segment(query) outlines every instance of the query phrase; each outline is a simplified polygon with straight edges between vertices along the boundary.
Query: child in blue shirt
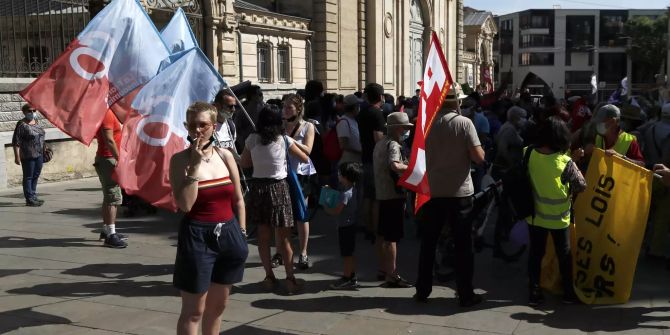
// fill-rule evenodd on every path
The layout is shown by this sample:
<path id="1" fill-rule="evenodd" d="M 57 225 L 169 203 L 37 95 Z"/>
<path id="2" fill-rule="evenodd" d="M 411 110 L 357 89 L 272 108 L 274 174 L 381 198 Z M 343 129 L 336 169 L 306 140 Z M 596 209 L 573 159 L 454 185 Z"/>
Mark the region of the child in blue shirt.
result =
<path id="1" fill-rule="evenodd" d="M 361 163 L 344 163 L 338 167 L 338 175 L 339 187 L 341 192 L 339 200 L 334 207 L 323 206 L 326 213 L 337 217 L 338 231 L 338 242 L 341 255 L 344 261 L 344 269 L 342 278 L 330 285 L 330 289 L 355 289 L 358 285 L 357 278 L 355 272 L 355 259 L 353 254 L 355 248 L 356 226 L 358 201 L 356 184 L 363 173 Z"/>

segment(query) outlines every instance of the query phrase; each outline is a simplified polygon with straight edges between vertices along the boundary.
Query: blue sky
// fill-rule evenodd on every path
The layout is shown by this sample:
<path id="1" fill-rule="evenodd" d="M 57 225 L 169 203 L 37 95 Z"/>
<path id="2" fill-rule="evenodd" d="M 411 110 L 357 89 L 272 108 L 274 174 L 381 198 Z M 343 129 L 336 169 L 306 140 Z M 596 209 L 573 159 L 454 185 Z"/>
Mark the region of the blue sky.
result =
<path id="1" fill-rule="evenodd" d="M 501 15 L 533 8 L 534 9 L 548 9 L 553 8 L 553 5 L 560 5 L 562 9 L 660 9 L 670 6 L 670 0 L 646 0 L 642 1 L 604 0 L 535 0 L 531 1 L 525 0 L 464 0 L 465 6 L 472 7 L 476 9 L 490 11 L 496 14 Z"/>

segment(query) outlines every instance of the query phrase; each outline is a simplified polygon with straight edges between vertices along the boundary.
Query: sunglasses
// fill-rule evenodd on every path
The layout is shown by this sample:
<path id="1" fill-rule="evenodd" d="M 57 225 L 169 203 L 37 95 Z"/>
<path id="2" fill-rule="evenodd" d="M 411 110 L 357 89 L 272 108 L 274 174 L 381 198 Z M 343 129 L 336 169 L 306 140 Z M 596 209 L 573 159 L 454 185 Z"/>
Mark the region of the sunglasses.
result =
<path id="1" fill-rule="evenodd" d="M 205 131 L 212 127 L 212 123 L 189 123 L 186 125 L 189 130 L 200 130 Z"/>

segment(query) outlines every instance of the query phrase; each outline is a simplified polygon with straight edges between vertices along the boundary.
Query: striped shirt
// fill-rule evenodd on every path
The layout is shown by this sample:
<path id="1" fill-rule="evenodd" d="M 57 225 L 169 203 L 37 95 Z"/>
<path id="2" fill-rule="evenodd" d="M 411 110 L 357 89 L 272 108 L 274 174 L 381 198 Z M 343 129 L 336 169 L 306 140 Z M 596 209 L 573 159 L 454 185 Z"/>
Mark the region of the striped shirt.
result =
<path id="1" fill-rule="evenodd" d="M 27 159 L 31 159 L 39 157 L 43 155 L 45 136 L 45 132 L 43 128 L 36 123 L 31 125 L 22 120 L 18 122 L 13 134 L 12 141 L 12 145 L 15 147 L 19 147 L 20 151 L 20 156 L 22 160 Z"/>

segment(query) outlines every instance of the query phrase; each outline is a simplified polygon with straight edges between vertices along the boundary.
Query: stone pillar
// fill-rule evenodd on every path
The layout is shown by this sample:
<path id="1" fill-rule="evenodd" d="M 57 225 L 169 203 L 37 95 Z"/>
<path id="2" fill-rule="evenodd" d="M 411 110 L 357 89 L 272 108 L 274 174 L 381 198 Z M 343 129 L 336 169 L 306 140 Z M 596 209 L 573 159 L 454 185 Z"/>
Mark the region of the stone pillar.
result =
<path id="1" fill-rule="evenodd" d="M 234 11 L 233 0 L 220 0 L 213 2 L 214 6 L 211 11 L 211 16 L 205 16 L 205 28 L 207 48 L 203 51 L 208 55 L 219 72 L 228 80 L 234 78 L 230 84 L 232 85 L 241 80 L 239 68 L 240 64 L 239 57 L 241 50 L 238 50 L 238 39 L 236 33 L 238 26 Z"/>
<path id="2" fill-rule="evenodd" d="M 463 61 L 462 63 L 464 49 L 464 34 L 463 21 L 464 17 L 463 12 L 463 0 L 457 0 L 457 16 L 456 14 L 457 22 L 457 27 L 456 31 L 457 41 L 457 72 L 456 81 L 460 83 L 468 79 L 464 77 Z"/>
<path id="3" fill-rule="evenodd" d="M 314 58 L 313 63 L 314 79 L 322 82 L 326 90 L 338 90 L 338 29 L 337 25 L 338 19 L 338 2 L 335 0 L 314 0 L 313 5 L 314 15 L 311 23 L 314 36 L 312 45 Z"/>
<path id="4" fill-rule="evenodd" d="M 358 0 L 358 47 L 359 51 L 358 62 L 359 86 L 361 90 L 365 87 L 366 83 L 366 26 L 365 28 L 366 20 L 366 0 Z"/>

